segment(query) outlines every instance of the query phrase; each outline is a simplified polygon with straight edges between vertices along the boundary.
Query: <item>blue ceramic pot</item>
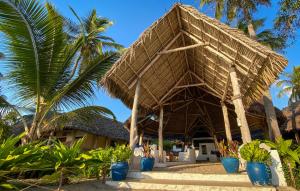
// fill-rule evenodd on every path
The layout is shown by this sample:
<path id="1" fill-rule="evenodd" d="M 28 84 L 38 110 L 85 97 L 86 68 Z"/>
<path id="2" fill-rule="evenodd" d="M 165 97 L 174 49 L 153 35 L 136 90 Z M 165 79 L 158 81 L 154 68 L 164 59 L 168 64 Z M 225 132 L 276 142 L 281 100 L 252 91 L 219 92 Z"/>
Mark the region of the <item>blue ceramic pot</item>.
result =
<path id="1" fill-rule="evenodd" d="M 257 162 L 247 162 L 247 173 L 249 178 L 252 183 L 252 184 L 257 185 L 270 185 L 272 177 L 270 169 L 266 164 Z"/>
<path id="2" fill-rule="evenodd" d="M 112 163 L 111 168 L 111 176 L 113 181 L 118 181 L 126 179 L 127 173 L 128 173 L 129 165 L 128 167 L 128 162 L 119 162 L 115 163 Z"/>
<path id="3" fill-rule="evenodd" d="M 152 171 L 154 164 L 154 158 L 152 158 L 142 157 L 140 161 L 140 167 L 141 171 Z"/>
<path id="4" fill-rule="evenodd" d="M 227 173 L 238 173 L 239 167 L 239 159 L 231 157 L 223 157 L 225 158 L 221 158 L 221 160 L 222 164 L 225 169 Z"/>

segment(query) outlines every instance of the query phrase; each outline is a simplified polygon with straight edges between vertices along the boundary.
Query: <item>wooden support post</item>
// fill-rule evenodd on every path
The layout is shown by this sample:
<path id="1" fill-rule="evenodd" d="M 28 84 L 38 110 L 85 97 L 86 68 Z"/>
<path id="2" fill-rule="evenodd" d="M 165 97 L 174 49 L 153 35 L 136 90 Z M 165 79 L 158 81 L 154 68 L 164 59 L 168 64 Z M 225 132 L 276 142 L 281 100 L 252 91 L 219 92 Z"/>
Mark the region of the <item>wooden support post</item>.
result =
<path id="1" fill-rule="evenodd" d="M 268 90 L 264 92 L 263 99 L 264 106 L 266 114 L 266 118 L 268 126 L 269 132 L 269 136 L 270 140 L 277 139 L 282 137 L 281 134 L 278 124 L 276 114 L 275 109 L 272 102 L 272 98 L 269 90 Z"/>
<path id="2" fill-rule="evenodd" d="M 245 113 L 244 105 L 243 104 L 240 91 L 240 87 L 238 81 L 237 75 L 234 66 L 231 66 L 230 71 L 230 77 L 233 89 L 233 103 L 235 107 L 235 110 L 239 120 L 240 120 L 241 125 L 240 127 L 243 143 L 246 143 L 251 142 L 251 134 L 248 125 Z"/>
<path id="3" fill-rule="evenodd" d="M 137 142 L 137 128 L 138 110 L 138 101 L 140 93 L 140 85 L 141 87 L 140 78 L 137 82 L 136 87 L 134 98 L 134 102 L 133 102 L 131 118 L 130 135 L 130 147 L 133 151 Z"/>
<path id="4" fill-rule="evenodd" d="M 159 152 L 159 161 L 162 162 L 163 162 L 163 106 L 161 106 L 160 109 L 159 124 L 158 132 L 158 136 Z"/>
<path id="5" fill-rule="evenodd" d="M 227 141 L 228 142 L 232 141 L 232 137 L 230 129 L 230 124 L 228 114 L 228 110 L 226 104 L 223 102 L 221 102 L 222 109 L 224 121 L 225 130 Z"/>
<path id="6" fill-rule="evenodd" d="M 143 144 L 143 140 L 144 132 L 143 129 L 141 133 L 140 132 L 139 141 L 139 145 L 142 145 Z"/>

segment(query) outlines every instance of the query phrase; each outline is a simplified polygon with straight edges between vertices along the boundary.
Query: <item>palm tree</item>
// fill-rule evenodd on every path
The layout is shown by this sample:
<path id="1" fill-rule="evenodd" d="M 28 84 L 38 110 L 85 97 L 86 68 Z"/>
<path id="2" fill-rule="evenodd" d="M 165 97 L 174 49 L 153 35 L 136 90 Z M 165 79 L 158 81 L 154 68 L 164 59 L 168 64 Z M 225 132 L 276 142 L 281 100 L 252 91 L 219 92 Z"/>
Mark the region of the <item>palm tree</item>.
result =
<path id="1" fill-rule="evenodd" d="M 275 20 L 275 29 L 277 29 L 278 33 L 284 36 L 284 37 L 288 37 L 295 38 L 297 28 L 299 28 L 300 26 L 300 1 L 298 0 L 281 0 L 283 1 L 279 1 L 279 4 L 280 8 L 277 14 L 277 16 Z"/>
<path id="2" fill-rule="evenodd" d="M 80 56 L 77 59 L 73 68 L 71 77 L 73 76 L 79 67 L 79 72 L 88 65 L 90 60 L 92 60 L 99 55 L 101 55 L 107 50 L 120 50 L 124 47 L 117 43 L 110 37 L 104 35 L 105 31 L 113 24 L 111 21 L 106 18 L 97 16 L 97 13 L 95 9 L 92 10 L 87 17 L 80 18 L 74 10 L 74 9 L 70 7 L 71 11 L 78 20 L 78 24 L 66 19 L 66 28 L 68 35 L 69 39 L 72 43 L 76 43 L 80 42 L 81 45 L 78 51 Z"/>
<path id="3" fill-rule="evenodd" d="M 289 101 L 290 103 L 298 101 L 300 101 L 300 66 L 295 66 L 297 67 L 294 67 L 292 72 L 290 73 L 287 72 L 283 73 L 283 79 L 279 80 L 276 84 L 277 87 L 281 88 L 281 89 L 278 94 L 279 99 L 280 98 L 284 95 L 290 95 L 289 97 Z"/>
<path id="4" fill-rule="evenodd" d="M 8 49 L 10 54 L 6 56 L 5 66 L 9 69 L 6 79 L 10 87 L 17 97 L 18 102 L 23 105 L 29 105 L 35 107 L 33 118 L 28 136 L 31 140 L 38 138 L 37 132 L 46 124 L 56 118 L 59 118 L 57 114 L 60 113 L 60 117 L 77 114 L 76 117 L 83 119 L 91 114 L 99 116 L 109 115 L 114 117 L 112 112 L 105 108 L 99 106 L 89 107 L 82 107 L 86 109 L 76 109 L 70 112 L 62 113 L 60 111 L 86 106 L 85 104 L 94 94 L 96 83 L 105 73 L 115 61 L 119 55 L 116 52 L 108 51 L 91 59 L 86 67 L 78 74 L 71 77 L 71 72 L 74 65 L 74 60 L 78 59 L 78 52 L 83 43 L 79 40 L 69 45 L 67 36 L 64 30 L 64 20 L 52 6 L 48 2 L 44 5 L 34 0 L 0 0 L 0 31 L 4 33 L 7 39 L 5 45 Z"/>
<path id="5" fill-rule="evenodd" d="M 224 14 L 227 16 L 227 20 L 231 21 L 235 18 L 239 17 L 239 20 L 244 20 L 247 24 L 248 31 L 251 38 L 256 38 L 256 35 L 252 21 L 253 19 L 253 13 L 257 11 L 257 7 L 261 5 L 269 6 L 271 4 L 270 0 L 200 0 L 200 5 L 202 6 L 206 4 L 215 4 L 215 14 L 217 19 L 221 19 L 221 18 Z"/>
<path id="6" fill-rule="evenodd" d="M 292 127 L 295 134 L 295 138 L 298 144 L 300 140 L 299 135 L 296 128 L 296 121 L 295 116 L 296 118 L 295 107 L 296 105 L 292 103 L 294 103 L 298 101 L 300 101 L 300 66 L 298 66 L 293 68 L 293 72 L 291 73 L 283 73 L 283 79 L 279 80 L 276 84 L 277 87 L 281 88 L 281 89 L 278 94 L 278 97 L 282 97 L 284 95 L 290 95 L 289 100 L 289 106 L 291 107 L 292 113 L 292 120 L 291 118 L 292 123 Z"/>
<path id="7" fill-rule="evenodd" d="M 262 44 L 269 47 L 273 50 L 278 51 L 282 51 L 286 46 L 286 38 L 279 36 L 269 29 L 266 29 L 262 31 L 257 33 L 256 36 L 256 40 Z M 253 27 L 255 31 L 257 31 L 264 26 L 265 19 L 257 19 L 252 21 Z M 239 20 L 237 26 L 237 28 L 241 30 L 247 35 L 249 35 L 247 24 L 245 20 Z"/>

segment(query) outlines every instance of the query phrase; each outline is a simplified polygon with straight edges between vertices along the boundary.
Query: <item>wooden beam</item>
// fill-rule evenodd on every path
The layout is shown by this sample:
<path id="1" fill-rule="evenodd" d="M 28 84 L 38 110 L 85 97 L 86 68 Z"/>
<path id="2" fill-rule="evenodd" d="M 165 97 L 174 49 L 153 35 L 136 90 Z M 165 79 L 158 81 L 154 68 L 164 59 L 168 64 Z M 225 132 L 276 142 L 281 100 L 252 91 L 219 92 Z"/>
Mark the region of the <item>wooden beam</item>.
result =
<path id="1" fill-rule="evenodd" d="M 245 113 L 244 105 L 243 104 L 241 95 L 240 88 L 234 65 L 230 69 L 230 77 L 232 85 L 233 91 L 233 105 L 234 103 L 236 113 L 241 123 L 241 127 L 240 127 L 243 143 L 247 143 L 251 142 L 251 135 L 247 121 Z"/>
<path id="2" fill-rule="evenodd" d="M 204 46 L 205 49 L 214 54 L 217 56 L 218 56 L 224 60 L 224 61 L 230 65 L 233 63 L 233 60 L 228 57 L 222 53 L 220 52 L 219 52 L 210 46 Z M 206 43 L 204 42 L 197 37 L 191 34 L 190 33 L 183 30 L 181 30 L 182 33 L 189 37 L 197 43 Z"/>
<path id="3" fill-rule="evenodd" d="M 185 77 L 188 73 L 187 71 L 175 84 L 160 100 L 159 99 L 159 103 L 162 104 L 162 102 L 168 95 L 169 97 L 169 95 L 176 87 L 176 85 L 177 87 L 180 83 Z"/>
<path id="4" fill-rule="evenodd" d="M 230 76 L 228 72 L 227 81 L 225 85 L 224 92 L 225 93 L 223 93 L 221 101 L 224 102 L 224 100 L 225 100 L 227 95 L 228 89 L 230 82 Z"/>
<path id="5" fill-rule="evenodd" d="M 155 64 L 161 56 L 162 55 L 157 54 L 150 62 L 151 63 L 146 64 L 146 67 L 141 70 L 143 71 L 139 72 L 138 77 L 139 78 L 140 78 L 147 72 L 150 67 L 151 69 L 151 66 Z M 167 44 L 163 49 L 164 50 L 166 50 L 170 48 L 174 43 L 181 35 L 181 33 L 178 33 L 175 38 L 174 38 L 168 43 Z M 132 83 L 129 85 L 129 89 L 130 89 L 136 84 L 138 79 L 137 78 L 135 79 L 134 79 Z"/>
<path id="6" fill-rule="evenodd" d="M 232 137 L 230 128 L 230 124 L 229 120 L 227 107 L 225 103 L 223 102 L 221 102 L 222 109 L 224 121 L 224 124 L 226 136 L 228 142 L 232 141 Z"/>
<path id="7" fill-rule="evenodd" d="M 162 51 L 157 54 L 167 54 L 176 52 L 185 50 L 195 48 L 201 46 L 206 46 L 210 44 L 208 43 L 198 43 L 196 44 L 187 46 L 173 49 Z"/>
<path id="8" fill-rule="evenodd" d="M 137 142 L 137 128 L 138 110 L 138 104 L 140 93 L 140 84 L 141 86 L 140 78 L 137 82 L 136 87 L 134 98 L 134 102 L 133 102 L 131 118 L 130 135 L 130 147 L 133 151 Z"/>
<path id="9" fill-rule="evenodd" d="M 266 116 L 267 118 L 267 122 L 269 130 L 269 135 L 271 140 L 275 139 L 275 140 L 280 138 L 282 137 L 278 124 L 275 109 L 273 105 L 272 98 L 269 90 L 268 90 L 264 92 L 263 99 Z"/>
<path id="10" fill-rule="evenodd" d="M 204 83 L 197 83 L 195 84 L 190 84 L 179 86 L 174 87 L 177 88 L 183 88 L 192 87 L 199 86 L 203 86 L 206 84 Z"/>
<path id="11" fill-rule="evenodd" d="M 164 162 L 163 157 L 163 107 L 160 107 L 159 125 L 158 133 L 158 137 L 159 151 L 159 162 Z"/>
<path id="12" fill-rule="evenodd" d="M 154 94 L 150 91 L 146 85 L 142 84 L 142 86 L 153 99 L 157 104 L 159 103 L 158 99 L 154 96 Z"/>

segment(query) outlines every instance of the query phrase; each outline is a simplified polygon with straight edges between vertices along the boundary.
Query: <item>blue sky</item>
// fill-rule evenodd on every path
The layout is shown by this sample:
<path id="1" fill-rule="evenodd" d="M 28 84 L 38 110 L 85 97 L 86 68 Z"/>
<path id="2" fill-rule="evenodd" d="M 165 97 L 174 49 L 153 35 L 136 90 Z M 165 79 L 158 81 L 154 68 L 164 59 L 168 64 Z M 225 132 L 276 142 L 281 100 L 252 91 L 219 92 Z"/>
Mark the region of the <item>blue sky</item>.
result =
<path id="1" fill-rule="evenodd" d="M 69 5 L 76 11 L 78 15 L 83 16 L 87 15 L 92 9 L 96 9 L 98 15 L 106 17 L 113 21 L 114 25 L 107 31 L 107 35 L 115 39 L 119 43 L 127 47 L 131 45 L 147 27 L 148 27 L 156 20 L 165 14 L 172 5 L 177 2 L 183 2 L 181 3 L 192 5 L 199 8 L 199 0 L 184 0 L 180 1 L 172 0 L 99 0 L 49 0 L 64 16 L 75 19 L 68 7 Z M 126 120 L 130 114 L 130 110 L 125 106 L 119 100 L 111 98 L 100 89 L 97 93 L 96 98 L 91 101 L 94 104 L 105 106 L 112 110 L 120 121 Z M 300 40 L 298 35 L 296 41 L 292 46 L 285 50 L 287 52 L 284 54 L 289 61 L 289 65 L 286 69 L 288 72 L 292 70 L 292 67 L 300 64 L 299 58 L 300 46 Z M 272 7 L 265 8 L 261 7 L 255 17 L 260 18 L 265 17 L 267 18 L 266 25 L 267 28 L 272 26 L 272 22 L 276 13 L 277 1 L 273 1 Z M 287 97 L 278 99 L 276 95 L 279 90 L 272 86 L 271 92 L 275 106 L 281 108 L 287 106 Z M 201 11 L 213 17 L 212 8 L 206 8 Z M 0 68 L 0 72 L 4 72 L 2 68 Z"/>

